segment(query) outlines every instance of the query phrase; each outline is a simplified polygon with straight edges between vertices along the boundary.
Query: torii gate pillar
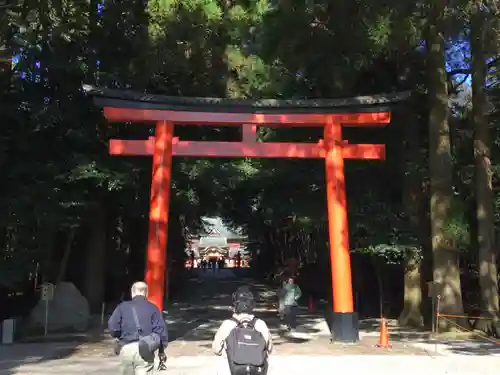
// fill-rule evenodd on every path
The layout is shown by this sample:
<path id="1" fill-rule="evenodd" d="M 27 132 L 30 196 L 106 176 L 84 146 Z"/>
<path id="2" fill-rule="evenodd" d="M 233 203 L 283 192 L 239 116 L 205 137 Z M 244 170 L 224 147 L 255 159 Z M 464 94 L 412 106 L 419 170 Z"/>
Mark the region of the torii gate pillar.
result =
<path id="1" fill-rule="evenodd" d="M 328 121 L 324 127 L 325 160 L 326 174 L 326 185 L 329 245 L 333 304 L 332 315 L 329 323 L 331 331 L 337 340 L 344 342 L 356 342 L 359 338 L 358 317 L 354 309 L 352 286 L 351 265 L 349 246 L 347 215 L 347 207 L 344 174 L 344 158 L 342 152 L 342 125 Z"/>
<path id="2" fill-rule="evenodd" d="M 164 296 L 168 290 L 167 263 L 167 254 L 166 250 L 168 237 L 168 224 L 170 201 L 172 162 L 173 123 L 169 122 L 163 121 L 156 124 L 155 135 L 153 159 L 153 167 L 150 202 L 149 218 L 148 241 L 146 256 L 146 267 L 145 280 L 148 285 L 149 300 L 162 310 Z"/>

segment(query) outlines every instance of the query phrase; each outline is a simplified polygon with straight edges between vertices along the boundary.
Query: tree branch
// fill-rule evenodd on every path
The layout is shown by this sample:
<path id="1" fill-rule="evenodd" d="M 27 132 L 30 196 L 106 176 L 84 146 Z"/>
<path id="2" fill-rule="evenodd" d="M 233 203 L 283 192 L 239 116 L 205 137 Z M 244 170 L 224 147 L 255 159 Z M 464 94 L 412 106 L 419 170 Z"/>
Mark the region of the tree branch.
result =
<path id="1" fill-rule="evenodd" d="M 469 75 L 473 72 L 471 72 L 471 68 L 466 69 L 464 68 L 460 68 L 458 69 L 454 69 L 448 72 L 447 73 L 449 77 L 452 77 L 456 75 L 461 74 Z M 500 62 L 500 56 L 495 56 L 491 61 L 486 64 L 487 69 L 490 69 Z"/>
<path id="2" fill-rule="evenodd" d="M 465 83 L 469 76 L 469 74 L 467 74 L 461 81 L 454 84 L 451 84 L 451 90 L 453 93 L 457 93 L 460 86 Z"/>

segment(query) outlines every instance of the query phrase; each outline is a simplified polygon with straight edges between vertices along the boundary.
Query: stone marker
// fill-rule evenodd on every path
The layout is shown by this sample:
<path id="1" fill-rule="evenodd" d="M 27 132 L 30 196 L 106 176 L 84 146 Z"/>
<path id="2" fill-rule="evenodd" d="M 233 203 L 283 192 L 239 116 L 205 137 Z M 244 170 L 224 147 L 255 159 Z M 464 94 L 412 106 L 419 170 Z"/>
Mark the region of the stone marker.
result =
<path id="1" fill-rule="evenodd" d="M 62 282 L 56 286 L 54 297 L 49 303 L 48 328 L 49 332 L 68 330 L 84 331 L 87 329 L 90 315 L 89 305 L 87 300 L 78 290 L 73 283 L 67 282 Z M 30 326 L 33 327 L 43 328 L 45 324 L 45 301 L 40 300 L 30 314 Z"/>

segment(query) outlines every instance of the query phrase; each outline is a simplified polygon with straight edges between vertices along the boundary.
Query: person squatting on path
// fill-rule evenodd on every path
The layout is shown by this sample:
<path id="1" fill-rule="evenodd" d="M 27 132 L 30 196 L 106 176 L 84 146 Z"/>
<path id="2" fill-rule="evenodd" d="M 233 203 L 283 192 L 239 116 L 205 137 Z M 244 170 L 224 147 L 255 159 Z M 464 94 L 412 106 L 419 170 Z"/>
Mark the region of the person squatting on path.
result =
<path id="1" fill-rule="evenodd" d="M 279 307 L 279 312 L 283 318 L 283 320 L 287 330 L 290 330 L 296 328 L 296 322 L 297 308 L 298 302 L 302 294 L 300 287 L 296 284 L 293 277 L 289 277 L 287 281 L 283 287 L 278 291 Z"/>
<path id="2" fill-rule="evenodd" d="M 142 282 L 135 282 L 131 289 L 131 300 L 120 303 L 115 309 L 108 322 L 108 326 L 111 336 L 117 339 L 115 348 L 115 354 L 120 356 L 121 370 L 121 375 L 147 375 L 154 374 L 154 358 L 157 349 L 160 362 L 160 366 L 163 368 L 166 361 L 165 348 L 168 344 L 167 330 L 160 310 L 146 299 L 148 291 L 148 287 L 146 283 Z"/>
<path id="3" fill-rule="evenodd" d="M 255 299 L 252 293 L 248 287 L 244 286 L 237 289 L 232 297 L 233 301 L 233 314 L 231 318 L 223 321 L 215 335 L 212 345 L 214 353 L 219 356 L 225 357 L 226 361 L 219 366 L 219 374 L 244 375 L 266 375 L 268 368 L 268 356 L 272 350 L 272 340 L 270 332 L 266 324 L 263 320 L 256 318 L 253 313 L 255 306 Z"/>

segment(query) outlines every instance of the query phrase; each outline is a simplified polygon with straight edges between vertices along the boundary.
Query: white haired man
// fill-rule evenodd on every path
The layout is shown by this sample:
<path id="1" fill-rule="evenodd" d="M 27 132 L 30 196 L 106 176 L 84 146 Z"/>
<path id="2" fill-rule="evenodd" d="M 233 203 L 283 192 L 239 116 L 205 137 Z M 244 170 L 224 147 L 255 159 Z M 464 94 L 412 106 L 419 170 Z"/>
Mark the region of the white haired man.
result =
<path id="1" fill-rule="evenodd" d="M 143 282 L 135 282 L 131 288 L 131 300 L 120 303 L 114 311 L 108 322 L 108 327 L 111 335 L 119 340 L 119 347 L 116 351 L 121 360 L 121 375 L 149 375 L 154 373 L 154 353 L 149 353 L 139 345 L 140 338 L 155 333 L 160 337 L 161 341 L 159 352 L 160 361 L 164 362 L 166 358 L 164 350 L 168 343 L 167 331 L 161 311 L 153 304 L 147 300 L 148 288 L 147 284 Z"/>

